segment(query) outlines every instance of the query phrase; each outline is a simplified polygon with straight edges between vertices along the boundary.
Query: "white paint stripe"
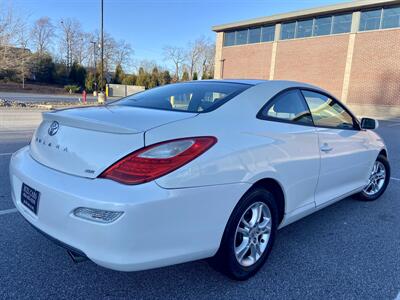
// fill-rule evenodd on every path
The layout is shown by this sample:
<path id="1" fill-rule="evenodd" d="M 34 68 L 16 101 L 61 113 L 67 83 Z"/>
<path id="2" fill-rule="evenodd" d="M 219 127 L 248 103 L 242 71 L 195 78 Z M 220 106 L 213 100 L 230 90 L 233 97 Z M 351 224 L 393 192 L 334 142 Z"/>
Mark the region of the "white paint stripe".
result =
<path id="1" fill-rule="evenodd" d="M 2 210 L 0 211 L 0 215 L 4 215 L 14 213 L 18 212 L 17 211 L 17 209 L 15 208 L 11 209 Z"/>
<path id="2" fill-rule="evenodd" d="M 14 153 L 0 153 L 0 156 L 6 156 L 11 155 Z"/>
<path id="3" fill-rule="evenodd" d="M 400 181 L 400 178 L 391 177 L 391 180 Z M 400 299 L 399 298 L 399 300 L 400 300 Z"/>
<path id="4" fill-rule="evenodd" d="M 400 126 L 400 123 L 397 123 L 395 124 L 386 125 L 389 127 Z"/>

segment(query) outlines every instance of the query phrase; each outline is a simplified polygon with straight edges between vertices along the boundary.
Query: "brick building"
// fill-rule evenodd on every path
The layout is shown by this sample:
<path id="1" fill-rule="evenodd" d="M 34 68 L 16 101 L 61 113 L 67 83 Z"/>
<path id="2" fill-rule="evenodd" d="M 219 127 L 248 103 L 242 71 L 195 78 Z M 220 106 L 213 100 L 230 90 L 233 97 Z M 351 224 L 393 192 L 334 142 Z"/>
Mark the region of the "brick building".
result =
<path id="1" fill-rule="evenodd" d="M 400 0 L 363 0 L 243 21 L 212 27 L 216 34 L 215 78 L 234 78 L 281 79 L 308 82 L 325 88 L 361 115 L 366 114 L 378 117 L 400 117 Z"/>

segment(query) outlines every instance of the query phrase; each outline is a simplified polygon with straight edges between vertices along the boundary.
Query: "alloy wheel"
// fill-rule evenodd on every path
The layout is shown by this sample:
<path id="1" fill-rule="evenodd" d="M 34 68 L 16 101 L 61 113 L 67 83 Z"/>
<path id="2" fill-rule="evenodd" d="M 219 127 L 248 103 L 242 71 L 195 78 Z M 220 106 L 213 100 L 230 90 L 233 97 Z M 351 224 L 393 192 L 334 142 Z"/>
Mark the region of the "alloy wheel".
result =
<path id="1" fill-rule="evenodd" d="M 265 203 L 261 202 L 257 202 L 253 204 L 245 211 L 240 220 L 236 230 L 234 242 L 234 249 L 236 258 L 240 265 L 247 267 L 254 265 L 260 258 L 266 250 L 270 237 L 272 224 L 271 211 Z"/>
<path id="2" fill-rule="evenodd" d="M 386 171 L 385 167 L 383 163 L 379 161 L 375 161 L 374 165 L 371 172 L 368 183 L 363 190 L 363 192 L 369 196 L 372 196 L 376 194 L 381 190 L 384 185 L 386 177 Z"/>

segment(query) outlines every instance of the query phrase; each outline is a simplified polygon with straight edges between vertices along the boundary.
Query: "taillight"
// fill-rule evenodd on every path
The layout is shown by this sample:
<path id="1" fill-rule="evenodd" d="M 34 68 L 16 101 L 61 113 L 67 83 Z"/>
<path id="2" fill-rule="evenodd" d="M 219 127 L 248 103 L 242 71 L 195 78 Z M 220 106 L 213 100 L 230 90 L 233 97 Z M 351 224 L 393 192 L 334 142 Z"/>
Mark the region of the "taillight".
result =
<path id="1" fill-rule="evenodd" d="M 167 141 L 148 146 L 138 150 L 130 154 L 114 164 L 103 172 L 99 177 L 110 179 L 126 184 L 138 184 L 148 182 L 167 174 L 175 170 L 193 160 L 214 145 L 218 140 L 214 137 L 194 137 L 192 138 L 186 138 Z"/>

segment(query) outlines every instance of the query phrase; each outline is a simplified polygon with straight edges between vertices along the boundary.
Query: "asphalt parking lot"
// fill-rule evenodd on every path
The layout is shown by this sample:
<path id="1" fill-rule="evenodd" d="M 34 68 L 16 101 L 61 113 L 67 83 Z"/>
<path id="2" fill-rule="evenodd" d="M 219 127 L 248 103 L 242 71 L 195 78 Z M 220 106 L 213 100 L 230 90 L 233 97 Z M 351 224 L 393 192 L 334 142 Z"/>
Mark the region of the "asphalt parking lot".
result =
<path id="1" fill-rule="evenodd" d="M 246 282 L 234 282 L 214 271 L 203 260 L 154 270 L 128 273 L 116 272 L 99 267 L 90 261 L 74 264 L 65 251 L 46 239 L 29 226 L 15 210 L 10 195 L 8 169 L 11 153 L 28 143 L 34 127 L 24 126 L 17 128 L 0 128 L 0 299 L 32 298 L 100 298 L 171 299 L 265 299 L 270 298 L 289 299 L 394 299 L 399 296 L 400 284 L 400 122 L 381 122 L 378 130 L 387 143 L 392 167 L 392 180 L 384 196 L 376 202 L 364 203 L 348 198 L 295 223 L 279 231 L 275 246 L 268 262 L 257 275 Z"/>

